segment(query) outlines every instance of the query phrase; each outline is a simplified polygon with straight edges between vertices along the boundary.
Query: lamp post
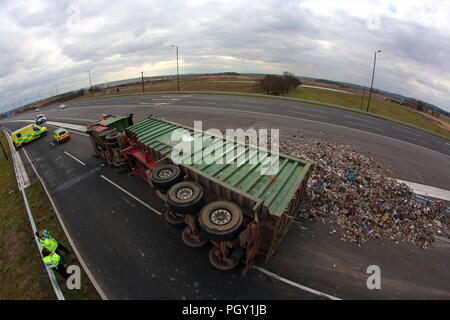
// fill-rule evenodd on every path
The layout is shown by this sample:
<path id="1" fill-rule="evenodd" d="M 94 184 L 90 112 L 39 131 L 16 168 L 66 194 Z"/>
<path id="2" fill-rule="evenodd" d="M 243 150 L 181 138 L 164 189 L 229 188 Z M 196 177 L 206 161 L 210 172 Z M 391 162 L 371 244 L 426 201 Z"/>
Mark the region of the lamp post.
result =
<path id="1" fill-rule="evenodd" d="M 375 72 L 376 58 L 377 53 L 379 53 L 382 51 L 380 50 L 379 50 L 374 53 L 374 60 L 373 71 L 372 75 L 371 86 L 369 94 L 368 102 L 366 111 L 368 112 L 369 111 L 369 107 L 370 103 L 371 95 L 373 87 L 374 75 Z"/>
<path id="2" fill-rule="evenodd" d="M 85 72 L 88 72 L 89 76 L 90 84 L 90 89 L 92 89 L 92 84 L 90 70 L 89 70 Z"/>
<path id="3" fill-rule="evenodd" d="M 178 57 L 178 46 L 173 45 L 170 47 L 174 47 L 176 48 L 176 52 L 177 68 L 177 81 L 178 91 L 180 91 L 179 75 Z"/>

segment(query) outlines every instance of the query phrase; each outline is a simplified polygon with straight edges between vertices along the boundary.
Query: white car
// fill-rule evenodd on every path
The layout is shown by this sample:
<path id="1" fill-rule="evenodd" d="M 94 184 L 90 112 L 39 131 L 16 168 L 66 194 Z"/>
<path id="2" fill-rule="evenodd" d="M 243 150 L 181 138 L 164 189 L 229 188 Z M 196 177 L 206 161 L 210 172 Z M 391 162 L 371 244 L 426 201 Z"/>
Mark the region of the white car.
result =
<path id="1" fill-rule="evenodd" d="M 58 109 L 62 109 L 68 107 L 64 104 L 62 104 L 58 106 Z"/>
<path id="2" fill-rule="evenodd" d="M 40 125 L 46 122 L 46 118 L 44 114 L 40 114 L 38 115 L 37 115 L 35 119 L 35 123 L 38 125 Z"/>

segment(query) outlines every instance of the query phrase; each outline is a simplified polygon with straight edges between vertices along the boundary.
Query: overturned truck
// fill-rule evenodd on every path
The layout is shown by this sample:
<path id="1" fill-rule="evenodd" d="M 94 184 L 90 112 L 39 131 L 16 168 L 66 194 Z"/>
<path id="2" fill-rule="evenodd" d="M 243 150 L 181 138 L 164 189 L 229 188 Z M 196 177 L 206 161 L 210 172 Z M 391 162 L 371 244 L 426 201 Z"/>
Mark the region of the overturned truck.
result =
<path id="1" fill-rule="evenodd" d="M 164 215 L 165 220 L 171 225 L 185 225 L 181 235 L 182 241 L 189 247 L 200 247 L 210 242 L 209 260 L 214 267 L 221 270 L 228 270 L 234 268 L 242 261 L 245 266 L 242 272 L 247 273 L 257 258 L 263 258 L 266 262 L 274 256 L 291 223 L 298 215 L 300 205 L 305 199 L 310 162 L 288 155 L 275 153 L 269 150 L 254 146 L 246 141 L 242 142 L 197 130 L 152 116 L 134 125 L 132 115 L 128 116 L 111 116 L 89 126 L 87 132 L 90 136 L 94 154 L 117 171 L 140 176 L 146 180 L 164 202 L 167 209 Z"/>

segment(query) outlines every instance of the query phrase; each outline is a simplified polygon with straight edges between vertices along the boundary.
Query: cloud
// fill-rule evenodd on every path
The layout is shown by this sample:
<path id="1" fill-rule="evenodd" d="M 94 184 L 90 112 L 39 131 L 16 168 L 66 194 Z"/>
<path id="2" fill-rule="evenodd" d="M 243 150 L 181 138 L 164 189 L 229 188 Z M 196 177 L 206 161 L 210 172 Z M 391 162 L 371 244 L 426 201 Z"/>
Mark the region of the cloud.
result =
<path id="1" fill-rule="evenodd" d="M 450 49 L 450 5 L 436 0 L 410 2 L 397 0 L 343 1 L 320 0 L 306 1 L 177 1 L 66 1 L 30 0 L 26 2 L 14 1 L 3 1 L 0 13 L 0 86 L 1 108 L 16 107 L 20 100 L 28 102 L 55 92 L 57 84 L 59 92 L 89 86 L 89 79 L 86 71 L 90 69 L 93 82 L 98 83 L 139 76 L 142 70 L 146 75 L 175 74 L 175 53 L 172 44 L 179 45 L 180 73 L 229 71 L 263 73 L 279 73 L 288 70 L 299 75 L 324 78 L 366 85 L 370 84 L 374 50 L 382 51 L 377 57 L 375 87 L 424 100 L 450 110 L 450 62 L 446 56 Z"/>

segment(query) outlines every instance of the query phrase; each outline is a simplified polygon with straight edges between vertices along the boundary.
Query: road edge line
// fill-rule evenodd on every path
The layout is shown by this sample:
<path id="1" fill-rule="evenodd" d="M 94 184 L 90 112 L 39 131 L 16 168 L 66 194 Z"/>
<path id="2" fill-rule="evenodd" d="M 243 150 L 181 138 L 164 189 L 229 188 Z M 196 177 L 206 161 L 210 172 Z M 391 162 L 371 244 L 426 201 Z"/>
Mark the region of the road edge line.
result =
<path id="1" fill-rule="evenodd" d="M 295 282 L 285 278 L 265 269 L 255 265 L 252 268 L 260 272 L 278 280 L 295 287 L 297 288 L 313 294 L 327 298 L 331 300 L 341 300 L 343 299 L 324 293 L 319 291 L 299 284 Z"/>

